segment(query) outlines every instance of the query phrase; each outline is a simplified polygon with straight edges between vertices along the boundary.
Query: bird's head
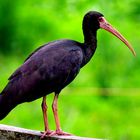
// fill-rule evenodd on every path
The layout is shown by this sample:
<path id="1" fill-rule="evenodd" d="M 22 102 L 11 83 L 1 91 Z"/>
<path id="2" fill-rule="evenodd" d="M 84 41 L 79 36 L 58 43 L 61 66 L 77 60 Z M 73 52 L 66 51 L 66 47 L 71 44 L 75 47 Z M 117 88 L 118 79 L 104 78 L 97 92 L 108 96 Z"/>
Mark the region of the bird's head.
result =
<path id="1" fill-rule="evenodd" d="M 136 54 L 134 50 L 131 46 L 129 42 L 120 34 L 122 33 L 120 33 L 113 27 L 111 25 L 104 17 L 104 15 L 98 12 L 94 11 L 92 11 L 88 12 L 84 17 L 83 22 L 83 27 L 85 27 L 92 31 L 92 32 L 96 32 L 99 28 L 100 30 L 100 28 L 105 30 L 111 33 L 121 40 L 121 41 L 125 43 L 126 45 L 130 50 L 133 54 L 135 56 Z"/>

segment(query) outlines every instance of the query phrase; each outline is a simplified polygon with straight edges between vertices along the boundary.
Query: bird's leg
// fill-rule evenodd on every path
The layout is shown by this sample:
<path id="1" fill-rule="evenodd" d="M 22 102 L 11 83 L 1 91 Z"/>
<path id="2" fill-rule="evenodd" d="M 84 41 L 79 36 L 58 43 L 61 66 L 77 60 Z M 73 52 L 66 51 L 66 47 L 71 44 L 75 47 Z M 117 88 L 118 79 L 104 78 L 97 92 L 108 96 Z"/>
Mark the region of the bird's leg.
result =
<path id="1" fill-rule="evenodd" d="M 41 138 L 44 138 L 46 134 L 47 135 L 48 135 L 52 133 L 52 131 L 50 131 L 48 123 L 47 109 L 46 98 L 46 96 L 44 96 L 42 101 L 41 108 L 42 106 L 43 117 L 44 121 L 45 131 L 42 136 Z"/>
<path id="2" fill-rule="evenodd" d="M 58 95 L 60 94 L 55 94 L 53 102 L 52 107 L 53 112 L 56 125 L 56 130 L 61 130 L 60 123 L 58 116 Z"/>
<path id="3" fill-rule="evenodd" d="M 53 101 L 52 108 L 53 112 L 56 125 L 56 131 L 52 132 L 50 135 L 50 136 L 55 135 L 71 135 L 71 134 L 64 132 L 61 130 L 60 123 L 58 115 L 58 98 L 59 94 L 55 93 L 54 100 Z"/>

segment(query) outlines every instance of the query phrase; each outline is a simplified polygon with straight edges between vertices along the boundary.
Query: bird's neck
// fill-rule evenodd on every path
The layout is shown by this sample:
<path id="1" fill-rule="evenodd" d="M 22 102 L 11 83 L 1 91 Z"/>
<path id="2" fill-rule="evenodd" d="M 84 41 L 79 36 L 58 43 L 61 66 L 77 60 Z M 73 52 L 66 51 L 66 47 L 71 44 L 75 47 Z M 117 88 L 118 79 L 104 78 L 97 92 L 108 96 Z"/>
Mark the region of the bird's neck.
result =
<path id="1" fill-rule="evenodd" d="M 85 59 L 83 63 L 83 66 L 89 62 L 89 61 L 92 57 L 96 49 L 97 43 L 96 35 L 96 31 L 94 32 L 88 31 L 90 32 L 83 32 L 84 34 L 84 45 L 83 46 L 84 52 L 85 58 L 84 56 Z"/>

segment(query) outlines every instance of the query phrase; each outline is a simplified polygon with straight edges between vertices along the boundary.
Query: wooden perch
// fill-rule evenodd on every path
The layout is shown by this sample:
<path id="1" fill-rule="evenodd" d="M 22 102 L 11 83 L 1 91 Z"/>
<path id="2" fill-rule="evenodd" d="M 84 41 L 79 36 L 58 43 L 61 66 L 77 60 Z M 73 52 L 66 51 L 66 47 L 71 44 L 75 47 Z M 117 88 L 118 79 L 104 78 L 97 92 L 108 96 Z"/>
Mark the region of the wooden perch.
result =
<path id="1" fill-rule="evenodd" d="M 38 131 L 26 129 L 16 127 L 4 125 L 0 124 L 0 140 L 40 140 L 41 135 L 40 131 Z M 54 136 L 52 137 L 47 137 L 43 139 L 46 140 L 100 140 L 102 139 L 91 138 L 87 138 L 75 136 Z"/>

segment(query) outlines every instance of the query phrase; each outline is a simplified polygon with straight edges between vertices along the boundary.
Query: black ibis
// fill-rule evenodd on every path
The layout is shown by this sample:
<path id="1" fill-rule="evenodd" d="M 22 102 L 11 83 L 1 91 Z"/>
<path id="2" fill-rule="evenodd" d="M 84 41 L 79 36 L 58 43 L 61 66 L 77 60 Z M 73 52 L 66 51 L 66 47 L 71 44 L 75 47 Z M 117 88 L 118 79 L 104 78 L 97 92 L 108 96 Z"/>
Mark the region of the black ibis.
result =
<path id="1" fill-rule="evenodd" d="M 101 28 L 106 30 L 111 33 L 117 37 L 123 42 L 124 42 L 134 55 L 136 55 L 134 50 L 126 39 L 114 28 L 109 24 L 101 13 L 94 11 L 89 11 L 84 17 L 82 26 L 83 30 L 84 38 L 84 44 L 73 40 L 66 40 L 68 39 L 54 41 L 46 44 L 40 47 L 30 54 L 28 58 L 24 62 L 9 78 L 9 82 L 1 93 L 0 96 L 0 120 L 6 117 L 9 112 L 15 107 L 19 104 L 26 102 L 30 102 L 39 98 L 43 96 L 42 107 L 45 129 L 43 136 L 48 135 L 67 135 L 68 133 L 63 132 L 61 129 L 58 116 L 57 107 L 57 103 L 59 94 L 63 88 L 73 81 L 79 72 L 81 68 L 89 62 L 93 55 L 96 49 L 97 45 L 97 30 Z M 54 92 L 54 98 L 52 108 L 56 125 L 56 131 L 51 131 L 48 124 L 47 113 L 46 96 L 53 92 Z"/>

